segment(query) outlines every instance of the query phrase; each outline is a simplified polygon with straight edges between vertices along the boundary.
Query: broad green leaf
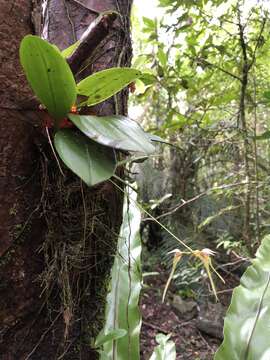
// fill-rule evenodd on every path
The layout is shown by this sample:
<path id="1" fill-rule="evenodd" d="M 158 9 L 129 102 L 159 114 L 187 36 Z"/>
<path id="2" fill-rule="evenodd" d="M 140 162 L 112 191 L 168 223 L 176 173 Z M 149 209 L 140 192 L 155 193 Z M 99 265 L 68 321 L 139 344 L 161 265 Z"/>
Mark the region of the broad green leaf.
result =
<path id="1" fill-rule="evenodd" d="M 147 63 L 148 63 L 152 60 L 146 55 L 142 54 L 141 56 L 140 54 L 134 62 L 132 66 L 137 69 L 141 69 L 144 70 Z"/>
<path id="2" fill-rule="evenodd" d="M 99 347 L 109 341 L 114 341 L 126 335 L 127 333 L 128 332 L 124 329 L 115 329 L 105 334 L 99 334 L 95 342 L 95 347 Z"/>
<path id="3" fill-rule="evenodd" d="M 129 68 L 111 68 L 93 74 L 81 81 L 77 86 L 77 90 L 80 95 L 88 96 L 88 100 L 86 100 L 87 105 L 91 106 L 101 102 L 111 97 L 124 88 L 129 84 L 137 79 L 141 76 L 141 72 L 135 69 Z"/>
<path id="4" fill-rule="evenodd" d="M 167 55 L 162 47 L 160 47 L 157 54 L 158 60 L 159 60 L 162 67 L 165 68 L 167 65 Z"/>
<path id="5" fill-rule="evenodd" d="M 151 85 L 157 82 L 157 77 L 150 73 L 143 73 L 141 77 L 140 78 L 140 79 L 146 86 Z"/>
<path id="6" fill-rule="evenodd" d="M 215 356 L 214 360 L 266 360 L 270 359 L 270 344 L 269 340 L 270 330 L 269 326 L 270 322 L 270 234 L 263 239 L 263 241 L 256 254 L 256 258 L 248 268 L 241 279 L 240 285 L 234 290 L 231 303 L 226 315 L 224 329 L 224 340 Z"/>
<path id="7" fill-rule="evenodd" d="M 143 21 L 145 25 L 153 30 L 155 29 L 156 24 L 155 20 L 149 19 L 151 18 L 143 17 Z"/>
<path id="8" fill-rule="evenodd" d="M 263 97 L 267 100 L 269 101 L 270 99 L 270 91 L 268 91 L 270 90 L 266 91 L 263 93 Z"/>
<path id="9" fill-rule="evenodd" d="M 148 137 L 136 122 L 124 116 L 107 116 L 103 117 L 82 115 L 69 114 L 68 117 L 86 136 L 97 142 L 107 146 L 123 150 L 140 152 L 148 154 L 153 153 L 155 149 Z"/>
<path id="10" fill-rule="evenodd" d="M 60 157 L 67 167 L 82 179 L 89 187 L 109 179 L 114 174 L 115 166 L 115 159 L 113 150 L 90 140 L 82 134 L 76 132 L 70 129 L 64 129 L 57 132 L 54 138 L 54 145 Z"/>
<path id="11" fill-rule="evenodd" d="M 104 333 L 121 328 L 127 331 L 126 335 L 116 340 L 108 341 L 103 345 L 103 354 L 101 351 L 101 360 L 109 359 L 112 360 L 140 360 L 139 339 L 141 323 L 141 318 L 138 306 L 141 287 L 141 264 L 140 260 L 141 248 L 141 242 L 139 234 L 141 216 L 140 211 L 134 202 L 136 199 L 136 192 L 128 188 L 130 200 L 129 202 L 126 197 L 123 212 L 124 216 L 119 238 L 115 259 L 111 274 L 111 290 L 107 297 L 106 314 L 106 321 L 102 332 Z"/>
<path id="12" fill-rule="evenodd" d="M 21 41 L 20 52 L 20 60 L 26 74 L 26 76 L 34 92 L 41 102 L 47 109 L 50 114 L 56 119 L 64 118 L 76 100 L 76 86 L 74 78 L 69 66 L 57 48 L 47 42 L 36 36 L 28 35 Z"/>
<path id="13" fill-rule="evenodd" d="M 160 345 L 156 346 L 152 355 L 149 360 L 175 360 L 176 358 L 176 352 L 175 345 L 173 341 L 169 341 L 170 337 L 170 335 L 159 334 L 156 336 L 156 340 L 159 344 Z"/>
<path id="14" fill-rule="evenodd" d="M 270 130 L 266 131 L 260 135 L 256 136 L 256 140 L 265 140 L 270 139 L 270 131 L 268 131 Z"/>

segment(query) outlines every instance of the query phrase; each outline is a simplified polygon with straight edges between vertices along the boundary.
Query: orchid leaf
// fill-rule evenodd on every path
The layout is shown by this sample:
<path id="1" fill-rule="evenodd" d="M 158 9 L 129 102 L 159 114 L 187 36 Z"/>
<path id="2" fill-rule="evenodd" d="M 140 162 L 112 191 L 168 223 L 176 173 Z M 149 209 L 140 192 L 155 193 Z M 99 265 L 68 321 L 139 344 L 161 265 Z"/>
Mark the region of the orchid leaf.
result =
<path id="1" fill-rule="evenodd" d="M 92 186 L 109 179 L 114 173 L 116 164 L 113 150 L 90 140 L 82 134 L 76 132 L 70 129 L 64 129 L 57 132 L 54 138 L 54 145 L 60 157 L 67 167 L 82 179 L 88 186 Z"/>
<path id="2" fill-rule="evenodd" d="M 62 51 L 61 53 L 64 58 L 67 58 L 73 54 L 73 53 L 77 48 L 80 44 L 80 40 L 77 41 L 67 48 L 63 50 Z"/>
<path id="3" fill-rule="evenodd" d="M 27 79 L 31 86 L 35 94 L 39 99 L 42 104 L 46 107 L 51 116 L 57 120 L 65 117 L 76 100 L 76 86 L 74 78 L 70 68 L 66 61 L 61 54 L 57 47 L 51 44 L 37 36 L 28 35 L 24 37 L 21 43 L 20 50 L 20 60 L 26 75 Z"/>
<path id="4" fill-rule="evenodd" d="M 139 70 L 130 68 L 111 68 L 93 74 L 86 78 L 81 81 L 77 86 L 77 90 L 80 95 L 88 96 L 88 100 L 86 100 L 86 105 L 91 106 L 97 104 L 109 98 L 117 93 L 141 76 L 141 72 Z"/>
<path id="5" fill-rule="evenodd" d="M 97 142 L 107 146 L 128 151 L 141 152 L 141 153 L 150 154 L 154 152 L 155 148 L 151 143 L 151 141 L 141 127 L 135 121 L 123 116 L 107 116 L 103 117 L 80 115 L 69 114 L 68 117 L 86 136 Z"/>

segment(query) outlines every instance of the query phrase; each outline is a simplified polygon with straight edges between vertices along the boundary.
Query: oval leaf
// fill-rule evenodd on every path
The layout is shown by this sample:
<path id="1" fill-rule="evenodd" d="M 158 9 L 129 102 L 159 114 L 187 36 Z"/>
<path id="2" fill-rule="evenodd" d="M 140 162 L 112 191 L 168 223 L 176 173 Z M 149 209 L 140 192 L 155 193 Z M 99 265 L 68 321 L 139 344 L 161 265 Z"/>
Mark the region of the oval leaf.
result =
<path id="1" fill-rule="evenodd" d="M 129 84 L 141 76 L 141 72 L 135 69 L 129 68 L 111 68 L 93 74 L 81 81 L 77 86 L 77 90 L 80 95 L 88 96 L 89 97 L 86 103 L 89 106 L 91 106 L 101 102 L 111 97 L 124 88 Z"/>
<path id="2" fill-rule="evenodd" d="M 264 239 L 256 254 L 256 258 L 241 278 L 241 284 L 234 290 L 231 303 L 225 319 L 224 332 L 224 341 L 215 356 L 214 360 L 265 360 L 270 359 L 269 327 L 270 319 L 270 237 L 268 234 Z"/>
<path id="3" fill-rule="evenodd" d="M 66 116 L 69 111 L 76 100 L 76 86 L 74 78 L 69 66 L 58 49 L 54 46 L 36 36 L 28 35 L 21 41 L 20 52 L 20 60 L 26 74 L 26 76 L 34 92 L 41 102 L 47 109 L 50 114 L 56 119 L 60 119 Z"/>
<path id="4" fill-rule="evenodd" d="M 64 129 L 57 132 L 54 138 L 55 147 L 60 157 L 67 167 L 82 179 L 87 185 L 92 186 L 109 179 L 114 174 L 115 166 L 115 159 L 113 150 L 98 144 L 90 140 L 80 133 L 77 133 L 70 129 Z"/>
<path id="5" fill-rule="evenodd" d="M 149 154 L 154 152 L 155 148 L 151 143 L 151 139 L 135 121 L 123 116 L 107 116 L 103 117 L 69 114 L 68 117 L 84 134 L 93 140 L 107 146 L 128 151 L 134 151 Z"/>

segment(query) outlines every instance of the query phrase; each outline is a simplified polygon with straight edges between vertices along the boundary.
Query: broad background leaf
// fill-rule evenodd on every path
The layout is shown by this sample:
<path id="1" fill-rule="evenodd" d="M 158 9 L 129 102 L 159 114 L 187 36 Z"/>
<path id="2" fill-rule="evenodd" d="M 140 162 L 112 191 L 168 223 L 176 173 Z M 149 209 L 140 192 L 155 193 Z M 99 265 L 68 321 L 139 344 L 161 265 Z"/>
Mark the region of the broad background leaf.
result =
<path id="1" fill-rule="evenodd" d="M 20 52 L 20 60 L 32 89 L 43 105 L 45 105 L 49 113 L 56 119 L 64 118 L 76 100 L 76 86 L 74 78 L 69 66 L 57 48 L 37 36 L 28 35 L 21 41 Z"/>
<path id="2" fill-rule="evenodd" d="M 148 135 L 143 130 L 135 121 L 123 116 L 109 116 L 103 117 L 69 114 L 69 119 L 88 137 L 104 145 L 119 149 L 150 154 L 155 151 L 155 147 L 152 145 Z"/>
<path id="3" fill-rule="evenodd" d="M 262 243 L 257 252 L 256 257 L 252 264 L 246 271 L 242 277 L 240 285 L 234 290 L 231 303 L 226 315 L 224 327 L 224 340 L 215 356 L 214 360 L 266 360 L 270 359 L 270 345 L 269 338 L 270 330 L 269 326 L 270 322 L 270 234 L 263 239 Z"/>
<path id="4" fill-rule="evenodd" d="M 141 287 L 141 263 L 140 259 L 141 251 L 141 242 L 139 233 L 141 216 L 140 211 L 134 203 L 136 199 L 136 193 L 129 188 L 129 196 L 134 200 L 129 202 L 126 196 L 123 212 L 124 216 L 119 238 L 118 242 L 118 246 L 111 274 L 111 289 L 107 297 L 106 314 L 106 322 L 102 331 L 103 334 L 109 334 L 112 330 L 121 328 L 127 331 L 126 335 L 117 340 L 106 342 L 101 353 L 101 360 L 109 359 L 112 360 L 140 360 L 139 342 L 139 338 L 141 323 L 141 318 L 138 306 Z"/>
<path id="5" fill-rule="evenodd" d="M 114 174 L 115 166 L 115 159 L 113 150 L 107 147 L 105 147 L 89 139 L 82 134 L 76 132 L 70 129 L 64 129 L 57 132 L 54 138 L 55 147 L 60 157 L 67 167 L 82 179 L 87 185 L 92 186 L 109 179 Z"/>
<path id="6" fill-rule="evenodd" d="M 91 106 L 101 102 L 109 98 L 124 88 L 129 84 L 137 79 L 141 76 L 141 72 L 139 70 L 128 68 L 111 68 L 93 74 L 86 78 L 81 81 L 77 86 L 78 94 L 90 97 L 86 101 L 87 105 Z"/>

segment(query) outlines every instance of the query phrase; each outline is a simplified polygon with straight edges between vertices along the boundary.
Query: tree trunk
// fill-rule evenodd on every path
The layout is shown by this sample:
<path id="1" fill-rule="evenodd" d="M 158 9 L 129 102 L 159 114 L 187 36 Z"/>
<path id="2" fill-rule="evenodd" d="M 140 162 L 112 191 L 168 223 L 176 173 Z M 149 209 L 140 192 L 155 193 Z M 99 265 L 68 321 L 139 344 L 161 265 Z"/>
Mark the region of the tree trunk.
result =
<path id="1" fill-rule="evenodd" d="M 0 55 L 1 95 L 0 99 L 1 115 L 0 149 L 1 153 L 0 170 L 0 360 L 47 359 L 96 359 L 96 353 L 91 347 L 91 341 L 102 328 L 108 279 L 116 247 L 122 212 L 122 195 L 109 181 L 93 188 L 88 188 L 74 175 L 65 169 L 65 178 L 61 175 L 52 154 L 40 120 L 39 112 L 33 109 L 33 95 L 27 84 L 19 64 L 18 53 L 19 44 L 24 35 L 38 31 L 45 38 L 62 49 L 74 43 L 97 17 L 97 13 L 109 10 L 116 10 L 121 14 L 105 39 L 88 57 L 84 63 L 84 70 L 79 73 L 77 79 L 99 70 L 114 66 L 129 66 L 131 54 L 129 23 L 131 0 L 48 0 L 43 2 L 43 17 L 41 18 L 39 1 L 24 0 L 0 1 L 0 30 L 1 50 Z M 89 111 L 96 114 L 127 113 L 127 90 Z"/>

